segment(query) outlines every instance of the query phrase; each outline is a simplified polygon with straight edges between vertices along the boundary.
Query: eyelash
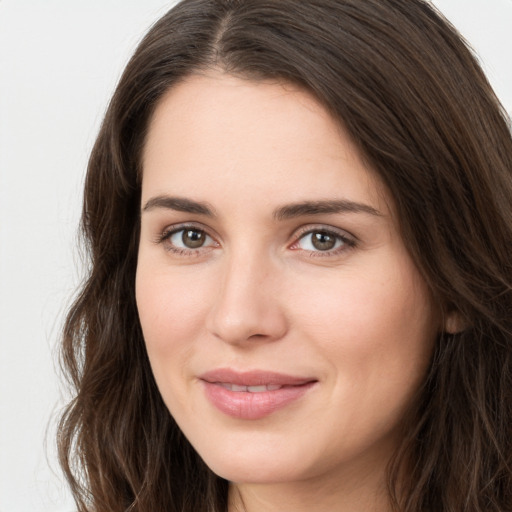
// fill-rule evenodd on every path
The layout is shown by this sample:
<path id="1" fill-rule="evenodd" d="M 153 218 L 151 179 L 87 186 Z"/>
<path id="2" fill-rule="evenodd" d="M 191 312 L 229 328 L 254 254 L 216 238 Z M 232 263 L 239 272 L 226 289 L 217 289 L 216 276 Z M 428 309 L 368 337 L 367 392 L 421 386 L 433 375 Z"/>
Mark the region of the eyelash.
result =
<path id="1" fill-rule="evenodd" d="M 196 249 L 180 247 L 177 247 L 170 242 L 171 238 L 175 235 L 187 231 L 192 231 L 197 233 L 201 233 L 212 240 L 214 240 L 206 231 L 205 229 L 192 224 L 184 224 L 186 225 L 172 226 L 166 229 L 157 237 L 156 243 L 164 245 L 166 250 L 180 256 L 190 256 L 194 257 L 199 256 L 204 253 L 204 251 L 213 248 L 212 246 L 206 246 L 208 247 L 201 246 Z"/>
<path id="2" fill-rule="evenodd" d="M 186 225 L 172 226 L 166 229 L 160 234 L 155 242 L 164 245 L 166 250 L 180 256 L 197 257 L 214 248 L 219 245 L 207 232 L 205 229 L 192 224 L 184 224 Z M 335 244 L 339 244 L 338 247 L 324 251 L 320 250 L 303 250 L 309 253 L 309 257 L 331 257 L 336 256 L 348 250 L 355 248 L 357 244 L 356 240 L 352 237 L 343 232 L 338 231 L 330 227 L 320 226 L 307 226 L 294 235 L 295 241 L 288 247 L 292 250 L 300 250 L 299 244 L 307 235 L 320 234 L 330 236 L 335 238 Z M 201 246 L 196 249 L 190 248 L 177 247 L 169 242 L 174 235 L 188 231 L 186 230 L 203 234 L 215 243 L 207 246 Z"/>
<path id="3" fill-rule="evenodd" d="M 339 231 L 331 227 L 319 226 L 308 226 L 299 231 L 295 236 L 296 240 L 290 247 L 293 250 L 300 250 L 299 243 L 309 235 L 318 234 L 326 235 L 334 238 L 336 244 L 340 243 L 337 247 L 325 251 L 317 250 L 304 250 L 309 252 L 309 257 L 331 257 L 340 255 L 340 254 L 356 247 L 357 243 L 355 238 L 344 232 Z"/>

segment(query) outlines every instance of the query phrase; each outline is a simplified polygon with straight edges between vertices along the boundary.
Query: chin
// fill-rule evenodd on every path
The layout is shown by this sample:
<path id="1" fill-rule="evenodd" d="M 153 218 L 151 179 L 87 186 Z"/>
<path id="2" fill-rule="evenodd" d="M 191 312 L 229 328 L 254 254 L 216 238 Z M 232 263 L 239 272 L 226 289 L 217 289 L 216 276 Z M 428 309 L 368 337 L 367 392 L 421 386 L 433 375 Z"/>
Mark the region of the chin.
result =
<path id="1" fill-rule="evenodd" d="M 239 449 L 235 446 L 223 449 L 219 445 L 220 451 L 208 450 L 200 454 L 204 461 L 215 474 L 229 481 L 242 483 L 257 483 L 264 484 L 286 482 L 304 478 L 308 472 L 307 463 L 302 456 L 299 461 L 295 449 L 293 454 L 284 452 L 280 450 L 262 449 L 255 442 L 253 446 Z"/>
<path id="2" fill-rule="evenodd" d="M 273 484 L 297 481 L 304 478 L 300 471 L 298 473 L 296 467 L 291 471 L 292 466 L 288 464 L 259 463 L 255 463 L 246 460 L 232 463 L 234 464 L 222 462 L 215 464 L 207 464 L 214 473 L 228 481 L 236 483 L 267 484 Z"/>

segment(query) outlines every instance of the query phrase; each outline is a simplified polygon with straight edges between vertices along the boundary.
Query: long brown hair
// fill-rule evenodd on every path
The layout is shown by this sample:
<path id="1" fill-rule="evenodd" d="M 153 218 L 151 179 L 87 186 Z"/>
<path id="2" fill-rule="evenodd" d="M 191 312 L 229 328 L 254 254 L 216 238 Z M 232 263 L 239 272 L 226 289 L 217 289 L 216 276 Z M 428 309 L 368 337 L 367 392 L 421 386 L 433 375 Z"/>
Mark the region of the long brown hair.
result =
<path id="1" fill-rule="evenodd" d="M 311 92 L 347 130 L 370 166 L 382 177 L 394 200 L 405 244 L 444 312 L 457 311 L 465 327 L 460 334 L 439 336 L 427 379 L 405 420 L 403 441 L 388 468 L 390 500 L 399 512 L 441 511 L 492 512 L 512 510 L 512 139 L 507 118 L 468 46 L 448 22 L 424 0 L 183 0 L 153 26 L 132 57 L 113 96 L 89 161 L 81 226 L 91 261 L 89 276 L 68 315 L 63 338 L 63 364 L 77 395 L 62 416 L 58 440 L 62 465 L 70 483 L 80 512 L 225 512 L 227 505 L 227 482 L 211 473 L 183 436 L 162 402 L 149 366 L 135 304 L 134 287 L 139 229 L 141 154 L 150 117 L 163 93 L 186 76 L 213 67 L 254 80 L 269 79 L 292 82 Z"/>

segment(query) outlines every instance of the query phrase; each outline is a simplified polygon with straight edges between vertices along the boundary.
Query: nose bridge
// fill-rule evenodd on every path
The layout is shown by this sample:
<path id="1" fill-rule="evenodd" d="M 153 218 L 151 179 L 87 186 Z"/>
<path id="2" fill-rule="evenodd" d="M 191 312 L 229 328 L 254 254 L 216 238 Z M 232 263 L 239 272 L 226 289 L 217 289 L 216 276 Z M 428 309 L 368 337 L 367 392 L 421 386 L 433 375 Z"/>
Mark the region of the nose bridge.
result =
<path id="1" fill-rule="evenodd" d="M 244 342 L 250 339 L 268 340 L 275 340 L 283 336 L 286 329 L 286 320 L 279 300 L 277 270 L 269 254 L 262 251 L 258 253 L 248 248 L 241 248 L 227 255 L 222 263 L 218 293 L 210 312 L 208 327 L 213 334 L 227 342 L 235 344 Z"/>

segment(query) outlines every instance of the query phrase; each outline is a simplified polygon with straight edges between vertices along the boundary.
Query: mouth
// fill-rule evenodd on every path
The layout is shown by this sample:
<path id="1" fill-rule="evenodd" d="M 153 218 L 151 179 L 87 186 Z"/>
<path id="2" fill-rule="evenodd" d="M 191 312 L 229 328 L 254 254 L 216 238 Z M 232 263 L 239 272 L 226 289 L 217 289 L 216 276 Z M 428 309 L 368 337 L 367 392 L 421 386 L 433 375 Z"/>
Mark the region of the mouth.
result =
<path id="1" fill-rule="evenodd" d="M 234 392 L 241 392 L 258 393 L 268 391 L 275 391 L 282 388 L 284 386 L 276 385 L 268 385 L 250 386 L 240 385 L 229 383 L 215 382 L 220 386 Z"/>
<path id="2" fill-rule="evenodd" d="M 254 388 L 252 389 L 233 389 L 233 391 L 247 391 L 251 392 L 266 391 L 263 389 L 255 389 L 265 387 L 276 387 L 275 390 L 281 387 L 292 386 L 299 386 L 309 382 L 318 380 L 312 377 L 303 377 L 262 370 L 238 371 L 228 368 L 220 368 L 202 374 L 199 378 L 204 381 L 225 386 L 230 386 L 244 388 Z M 265 389 L 269 391 L 274 389 Z"/>
<path id="3" fill-rule="evenodd" d="M 199 378 L 203 385 L 206 397 L 215 408 L 224 414 L 238 419 L 249 420 L 256 420 L 266 417 L 300 399 L 311 389 L 315 386 L 318 380 L 314 378 L 294 376 L 272 372 L 262 371 L 239 372 L 229 369 L 218 369 L 203 374 Z"/>

